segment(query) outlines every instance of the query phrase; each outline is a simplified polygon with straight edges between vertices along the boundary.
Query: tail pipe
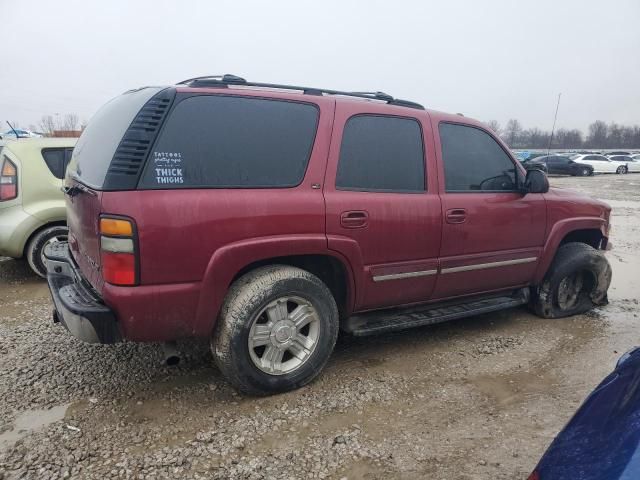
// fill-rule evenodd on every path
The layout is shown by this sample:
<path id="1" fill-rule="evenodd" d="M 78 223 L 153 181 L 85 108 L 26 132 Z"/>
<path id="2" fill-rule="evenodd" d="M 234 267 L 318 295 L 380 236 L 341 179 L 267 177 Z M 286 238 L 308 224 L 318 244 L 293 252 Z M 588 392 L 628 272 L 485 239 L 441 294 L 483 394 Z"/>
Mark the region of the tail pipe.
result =
<path id="1" fill-rule="evenodd" d="M 178 352 L 176 342 L 166 342 L 162 344 L 163 355 L 164 359 L 164 363 L 168 366 L 174 366 L 178 365 L 181 359 L 180 353 Z"/>

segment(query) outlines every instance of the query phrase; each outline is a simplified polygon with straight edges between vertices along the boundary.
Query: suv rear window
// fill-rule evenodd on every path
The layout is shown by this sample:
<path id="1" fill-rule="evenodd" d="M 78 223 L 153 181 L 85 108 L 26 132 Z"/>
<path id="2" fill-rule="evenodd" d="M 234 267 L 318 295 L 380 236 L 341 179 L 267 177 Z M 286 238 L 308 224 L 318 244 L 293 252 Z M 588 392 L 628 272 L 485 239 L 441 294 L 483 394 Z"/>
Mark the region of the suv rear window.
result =
<path id="1" fill-rule="evenodd" d="M 80 137 L 74 149 L 72 158 L 67 173 L 76 177 L 89 186 L 100 189 L 104 183 L 107 172 L 115 151 L 134 118 L 147 101 L 162 89 L 162 87 L 148 87 L 140 89 L 129 91 L 113 99 L 103 106 L 92 118 Z"/>
<path id="2" fill-rule="evenodd" d="M 424 150 L 420 124 L 415 119 L 378 115 L 357 115 L 349 119 L 344 128 L 336 179 L 336 188 L 345 190 L 395 192 L 421 192 L 425 190 Z"/>
<path id="3" fill-rule="evenodd" d="M 140 184 L 140 188 L 153 189 L 198 188 L 263 188 L 294 187 L 302 182 L 313 147 L 319 116 L 319 109 L 313 105 L 295 102 L 223 95 L 201 95 L 186 98 L 177 104 L 168 118 L 148 160 Z"/>

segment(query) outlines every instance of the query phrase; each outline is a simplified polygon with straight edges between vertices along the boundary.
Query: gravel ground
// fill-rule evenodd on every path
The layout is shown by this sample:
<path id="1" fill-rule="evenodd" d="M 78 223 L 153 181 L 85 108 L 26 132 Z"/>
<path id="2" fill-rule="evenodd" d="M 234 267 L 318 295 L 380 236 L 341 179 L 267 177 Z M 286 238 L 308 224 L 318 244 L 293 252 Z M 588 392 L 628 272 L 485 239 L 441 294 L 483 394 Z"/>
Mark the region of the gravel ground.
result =
<path id="1" fill-rule="evenodd" d="M 614 270 L 609 306 L 565 320 L 540 320 L 523 308 L 397 333 L 362 339 L 342 336 L 326 369 L 317 381 L 297 391 L 268 398 L 248 398 L 233 392 L 213 365 L 205 342 L 184 342 L 178 345 L 185 357 L 179 367 L 163 367 L 160 346 L 151 344 L 86 345 L 74 339 L 61 326 L 50 323 L 50 301 L 45 283 L 30 273 L 25 263 L 0 258 L 0 478 L 217 478 L 276 479 L 314 478 L 357 479 L 525 479 L 554 436 L 589 391 L 611 370 L 619 354 L 640 343 L 637 326 L 639 249 L 640 175 L 614 175 L 585 178 L 553 178 L 551 184 L 579 189 L 610 202 L 614 208 L 613 250 L 608 254 Z"/>

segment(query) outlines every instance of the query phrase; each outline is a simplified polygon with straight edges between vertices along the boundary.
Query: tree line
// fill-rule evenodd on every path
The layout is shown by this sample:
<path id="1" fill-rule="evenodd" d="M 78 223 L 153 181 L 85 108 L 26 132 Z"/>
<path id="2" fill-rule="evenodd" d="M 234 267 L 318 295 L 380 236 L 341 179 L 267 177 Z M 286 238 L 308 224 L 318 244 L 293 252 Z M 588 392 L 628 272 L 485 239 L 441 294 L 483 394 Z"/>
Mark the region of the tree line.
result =
<path id="1" fill-rule="evenodd" d="M 525 129 L 517 119 L 510 119 L 503 128 L 495 119 L 486 123 L 511 148 L 544 149 L 548 148 L 557 149 L 578 149 L 582 148 L 597 149 L 625 148 L 630 149 L 640 149 L 640 125 L 624 126 L 613 122 L 609 124 L 600 120 L 596 121 L 589 125 L 586 137 L 581 130 L 558 128 L 551 139 L 551 132 L 535 128 Z"/>

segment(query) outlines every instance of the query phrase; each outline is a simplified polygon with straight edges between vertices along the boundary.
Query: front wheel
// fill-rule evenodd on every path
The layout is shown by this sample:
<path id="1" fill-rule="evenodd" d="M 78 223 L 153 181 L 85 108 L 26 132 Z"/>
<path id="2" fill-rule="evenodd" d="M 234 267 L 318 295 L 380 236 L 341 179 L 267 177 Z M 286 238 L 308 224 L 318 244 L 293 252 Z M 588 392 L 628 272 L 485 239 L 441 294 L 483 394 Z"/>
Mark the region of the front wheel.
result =
<path id="1" fill-rule="evenodd" d="M 616 171 L 617 174 L 626 174 L 627 172 L 627 167 L 625 166 L 619 166 Z"/>
<path id="2" fill-rule="evenodd" d="M 581 176 L 589 176 L 593 173 L 587 168 L 582 168 L 580 172 Z"/>
<path id="3" fill-rule="evenodd" d="M 234 387 L 250 395 L 264 395 L 296 389 L 312 381 L 320 372 L 328 360 L 336 342 L 338 331 L 338 311 L 334 298 L 325 284 L 313 274 L 298 268 L 280 265 L 259 268 L 243 276 L 233 284 L 224 302 L 211 343 L 212 351 L 217 365 Z"/>
<path id="4" fill-rule="evenodd" d="M 42 277 L 46 277 L 47 273 L 44 252 L 45 247 L 49 244 L 62 241 L 66 241 L 68 236 L 68 229 L 63 226 L 53 226 L 44 229 L 34 235 L 30 240 L 26 247 L 25 254 L 30 267 L 36 274 Z"/>
<path id="5" fill-rule="evenodd" d="M 609 263 L 602 252 L 586 244 L 572 242 L 561 246 L 558 250 L 554 259 L 542 283 L 533 299 L 533 308 L 536 314 L 544 318 L 559 318 L 586 312 L 595 306 L 608 304 L 607 291 L 610 285 L 612 272 Z"/>

